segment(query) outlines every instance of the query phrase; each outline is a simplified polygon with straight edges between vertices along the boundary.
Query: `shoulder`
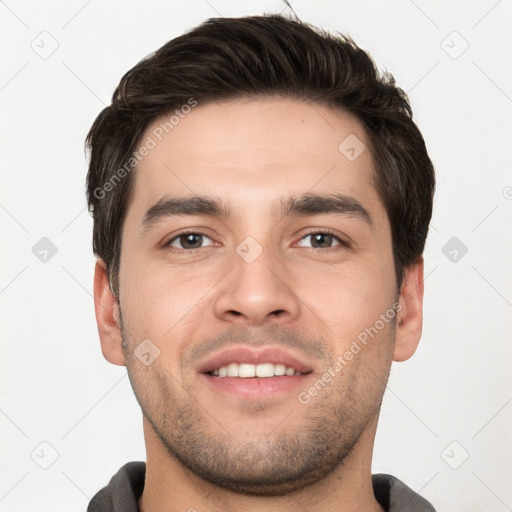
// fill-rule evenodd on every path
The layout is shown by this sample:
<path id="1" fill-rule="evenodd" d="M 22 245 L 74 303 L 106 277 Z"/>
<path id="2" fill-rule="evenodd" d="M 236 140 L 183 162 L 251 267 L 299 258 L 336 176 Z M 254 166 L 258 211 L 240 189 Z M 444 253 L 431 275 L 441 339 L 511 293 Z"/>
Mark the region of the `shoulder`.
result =
<path id="1" fill-rule="evenodd" d="M 88 506 L 87 512 L 139 512 L 138 504 L 138 500 L 142 494 L 144 486 L 146 466 L 145 462 L 137 461 L 126 463 L 113 477 L 108 484 L 104 487 L 93 497 Z"/>
<path id="2" fill-rule="evenodd" d="M 388 512 L 397 512 L 402 510 L 406 510 L 410 512 L 435 512 L 434 508 L 426 499 L 422 497 L 400 480 L 392 475 L 384 474 L 376 474 L 372 476 L 373 489 L 376 499 L 384 508 Z"/>

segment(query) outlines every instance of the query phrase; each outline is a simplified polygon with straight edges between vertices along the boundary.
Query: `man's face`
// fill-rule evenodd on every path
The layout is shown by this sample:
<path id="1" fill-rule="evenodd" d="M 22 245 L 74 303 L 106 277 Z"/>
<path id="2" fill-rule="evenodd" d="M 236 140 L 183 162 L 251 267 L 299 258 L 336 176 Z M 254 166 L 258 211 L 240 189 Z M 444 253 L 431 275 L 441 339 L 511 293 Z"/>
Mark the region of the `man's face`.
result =
<path id="1" fill-rule="evenodd" d="M 158 119 L 146 131 L 142 143 L 150 136 L 158 143 L 139 164 L 123 228 L 120 274 L 120 307 L 125 345 L 125 361 L 136 396 L 162 450 L 203 478 L 232 490 L 257 494 L 281 494 L 323 478 L 342 462 L 364 431 L 374 427 L 393 355 L 395 320 L 388 314 L 397 300 L 390 225 L 374 184 L 374 170 L 367 136 L 360 123 L 346 113 L 296 100 L 267 98 L 198 105 L 159 142 L 153 132 L 164 119 Z M 301 374 L 246 378 L 233 376 L 235 371 L 283 373 L 283 366 Z M 362 332 L 373 327 L 372 334 L 349 361 L 345 355 Z M 171 201 L 198 196 L 210 201 L 187 202 L 188 210 Z M 388 311 L 387 321 L 376 322 Z M 340 370 L 335 361 L 344 361 Z"/>

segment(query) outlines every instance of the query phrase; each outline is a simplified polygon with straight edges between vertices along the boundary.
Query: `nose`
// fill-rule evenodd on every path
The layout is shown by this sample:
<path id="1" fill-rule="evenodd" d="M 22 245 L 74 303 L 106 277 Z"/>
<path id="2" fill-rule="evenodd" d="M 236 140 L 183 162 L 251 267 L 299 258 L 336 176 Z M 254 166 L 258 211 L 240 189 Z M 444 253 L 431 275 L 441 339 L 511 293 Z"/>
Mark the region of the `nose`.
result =
<path id="1" fill-rule="evenodd" d="M 293 283 L 289 273 L 275 255 L 272 255 L 270 250 L 265 249 L 255 261 L 246 260 L 236 252 L 233 256 L 233 268 L 222 282 L 222 286 L 219 290 L 215 304 L 215 313 L 221 320 L 230 322 L 237 325 L 252 326 L 261 326 L 274 323 L 280 324 L 290 322 L 299 316 L 301 304 L 299 299 L 293 290 Z"/>

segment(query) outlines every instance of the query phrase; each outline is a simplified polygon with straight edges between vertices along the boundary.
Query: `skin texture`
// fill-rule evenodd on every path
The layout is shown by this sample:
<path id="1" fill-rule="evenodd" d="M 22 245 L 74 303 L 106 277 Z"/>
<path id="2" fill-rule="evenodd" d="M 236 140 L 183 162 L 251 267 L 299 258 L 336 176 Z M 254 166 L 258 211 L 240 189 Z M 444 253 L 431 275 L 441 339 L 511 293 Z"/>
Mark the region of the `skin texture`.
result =
<path id="1" fill-rule="evenodd" d="M 414 353 L 422 333 L 423 259 L 407 269 L 400 293 L 396 293 L 390 224 L 373 182 L 374 172 L 368 138 L 361 124 L 346 112 L 297 100 L 272 97 L 245 99 L 196 106 L 139 164 L 123 228 L 119 305 L 110 291 L 103 261 L 97 262 L 95 278 L 96 313 L 103 354 L 113 364 L 126 365 L 132 385 L 143 412 L 147 460 L 146 486 L 139 506 L 146 512 L 237 510 L 380 511 L 371 488 L 371 457 L 380 406 L 392 361 L 404 361 Z M 216 390 L 198 372 L 198 363 L 226 348 L 237 346 L 279 346 L 304 361 L 313 369 L 300 386 L 288 392 L 249 400 Z M 358 201 L 370 215 L 371 225 L 358 214 L 333 212 L 314 215 L 284 215 L 275 209 L 276 199 L 305 194 L 342 194 Z M 148 210 L 164 197 L 187 197 L 195 195 L 219 199 L 229 206 L 231 216 L 218 218 L 202 214 L 160 217 L 145 229 L 142 222 Z M 306 392 L 348 350 L 356 337 L 395 305 L 401 310 L 374 335 L 306 405 L 297 399 L 300 392 Z M 354 133 L 367 147 L 353 162 L 338 150 L 339 143 Z M 135 356 L 138 344 L 147 339 L 161 352 L 147 367 Z M 249 236 L 255 240 L 248 251 L 263 250 L 250 264 L 235 249 Z M 193 239 L 196 248 L 186 249 L 187 238 L 176 238 L 184 229 L 206 234 Z M 339 238 L 324 238 L 319 247 L 309 235 L 327 231 Z M 159 119 L 147 128 L 143 141 L 163 120 Z"/>

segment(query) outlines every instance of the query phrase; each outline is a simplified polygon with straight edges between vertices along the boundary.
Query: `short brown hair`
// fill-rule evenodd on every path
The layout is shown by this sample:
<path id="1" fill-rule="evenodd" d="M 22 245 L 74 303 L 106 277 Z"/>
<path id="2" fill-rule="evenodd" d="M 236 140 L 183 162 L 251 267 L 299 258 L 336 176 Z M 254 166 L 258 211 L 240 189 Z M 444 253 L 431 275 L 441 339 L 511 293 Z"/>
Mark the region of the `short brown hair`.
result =
<path id="1" fill-rule="evenodd" d="M 376 169 L 376 187 L 390 220 L 397 287 L 401 284 L 405 268 L 414 263 L 423 252 L 431 216 L 435 183 L 434 169 L 428 155 L 422 135 L 412 118 L 412 112 L 406 93 L 398 87 L 391 73 L 379 73 L 371 57 L 347 36 L 333 35 L 302 22 L 275 15 L 234 18 L 212 18 L 185 34 L 172 40 L 140 62 L 123 76 L 113 95 L 112 103 L 99 114 L 87 136 L 86 143 L 90 153 L 87 187 L 88 204 L 94 220 L 93 247 L 95 254 L 105 262 L 113 294 L 117 295 L 123 221 L 134 180 L 130 169 L 137 167 L 133 157 L 149 122 L 188 103 L 192 97 L 200 104 L 230 98 L 276 95 L 344 109 L 357 117 L 368 133 Z"/>

